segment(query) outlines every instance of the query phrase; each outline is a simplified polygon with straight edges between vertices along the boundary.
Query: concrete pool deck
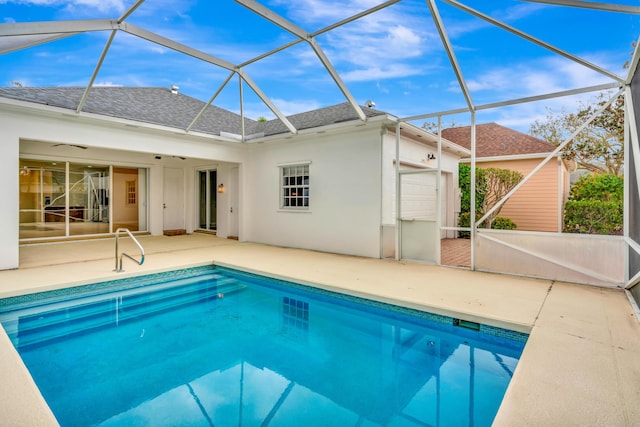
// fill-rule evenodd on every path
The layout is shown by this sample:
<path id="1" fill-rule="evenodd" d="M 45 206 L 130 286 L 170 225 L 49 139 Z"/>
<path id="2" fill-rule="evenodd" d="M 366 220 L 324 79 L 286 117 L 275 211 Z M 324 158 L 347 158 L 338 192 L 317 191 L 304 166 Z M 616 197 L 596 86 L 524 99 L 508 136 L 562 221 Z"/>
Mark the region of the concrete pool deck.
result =
<path id="1" fill-rule="evenodd" d="M 143 236 L 138 238 L 145 249 L 146 259 L 142 267 L 125 258 L 123 273 L 114 273 L 114 240 L 106 239 L 21 246 L 19 269 L 0 271 L 0 298 L 208 263 L 226 265 L 370 298 L 531 333 L 525 349 L 494 423 L 498 426 L 602 426 L 640 426 L 640 325 L 624 291 L 411 263 L 362 258 L 233 241 L 202 234 L 181 236 Z M 0 330 L 0 410 L 3 426 L 49 426 L 57 423 L 4 332 Z M 132 255 L 137 254 L 128 238 L 122 238 L 121 248 Z"/>

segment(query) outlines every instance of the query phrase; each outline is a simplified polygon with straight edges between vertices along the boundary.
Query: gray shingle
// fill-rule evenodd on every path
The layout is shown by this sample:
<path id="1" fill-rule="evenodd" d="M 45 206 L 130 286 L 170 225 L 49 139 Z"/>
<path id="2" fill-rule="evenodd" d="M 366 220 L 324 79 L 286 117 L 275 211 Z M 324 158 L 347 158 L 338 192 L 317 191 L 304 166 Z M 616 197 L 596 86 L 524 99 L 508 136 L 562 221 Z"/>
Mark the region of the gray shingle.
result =
<path id="1" fill-rule="evenodd" d="M 186 129 L 205 105 L 202 101 L 179 93 L 174 95 L 168 88 L 140 87 L 93 87 L 90 91 L 82 111 L 90 113 L 160 125 L 181 129 Z M 17 88 L 0 88 L 0 97 L 8 98 L 74 110 L 77 108 L 85 88 L 81 87 L 47 87 L 37 88 L 33 87 Z M 349 103 L 344 103 L 294 115 L 287 117 L 297 130 L 301 130 L 360 119 Z M 197 132 L 218 135 L 222 132 L 241 134 L 241 120 L 239 115 L 211 104 L 192 129 Z M 289 133 L 289 129 L 278 119 L 262 122 L 245 118 L 245 131 L 247 135 L 262 133 L 267 136 Z M 362 107 L 367 118 L 387 114 L 380 111 Z"/>
<path id="2" fill-rule="evenodd" d="M 186 129 L 205 105 L 203 101 L 181 94 L 174 94 L 168 89 L 163 88 L 121 87 L 94 87 L 90 91 L 82 111 L 90 113 L 160 125 L 182 129 Z M 74 110 L 78 105 L 85 89 L 81 87 L 58 87 L 36 88 L 0 88 L 0 96 L 20 100 Z M 219 135 L 221 131 L 241 134 L 241 117 L 233 112 L 211 105 L 192 129 L 196 131 L 210 134 Z M 245 128 L 253 128 L 257 122 L 245 118 Z"/>
<path id="3" fill-rule="evenodd" d="M 297 130 L 307 129 L 350 121 L 359 120 L 359 117 L 350 104 L 345 102 L 340 104 L 289 116 L 287 118 Z M 265 136 L 269 136 L 289 132 L 286 127 L 278 118 L 270 121 L 258 124 L 256 128 L 257 132 L 264 132 Z M 372 117 L 387 114 L 384 112 L 365 107 L 361 107 L 367 117 Z"/>

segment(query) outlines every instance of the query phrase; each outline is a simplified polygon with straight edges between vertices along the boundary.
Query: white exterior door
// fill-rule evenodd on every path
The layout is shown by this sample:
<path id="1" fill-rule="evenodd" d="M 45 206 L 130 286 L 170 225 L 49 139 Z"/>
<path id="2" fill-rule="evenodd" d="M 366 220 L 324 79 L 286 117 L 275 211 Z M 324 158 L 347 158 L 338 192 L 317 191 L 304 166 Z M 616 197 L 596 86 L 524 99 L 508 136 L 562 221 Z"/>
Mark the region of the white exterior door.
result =
<path id="1" fill-rule="evenodd" d="M 184 197 L 185 192 L 184 185 L 184 173 L 182 169 L 168 168 L 164 168 L 163 205 L 164 210 L 163 221 L 163 230 L 177 230 L 184 229 L 185 206 Z"/>
<path id="2" fill-rule="evenodd" d="M 439 257 L 440 235 L 437 222 L 438 196 L 436 181 L 437 171 L 412 169 L 400 171 L 401 192 L 400 197 L 400 258 L 405 259 L 438 263 Z"/>

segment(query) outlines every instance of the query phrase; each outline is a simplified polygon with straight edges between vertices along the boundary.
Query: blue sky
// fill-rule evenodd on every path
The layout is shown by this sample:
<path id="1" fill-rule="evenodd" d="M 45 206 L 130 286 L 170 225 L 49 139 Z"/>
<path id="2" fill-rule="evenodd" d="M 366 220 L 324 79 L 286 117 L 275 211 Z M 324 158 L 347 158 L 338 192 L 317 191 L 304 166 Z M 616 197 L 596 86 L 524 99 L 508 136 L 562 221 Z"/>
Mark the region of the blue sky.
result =
<path id="1" fill-rule="evenodd" d="M 317 37 L 318 43 L 337 70 L 355 99 L 362 104 L 369 99 L 374 100 L 378 108 L 400 117 L 448 110 L 467 106 L 424 0 L 405 0 L 358 21 Z M 474 102 L 478 105 L 610 82 L 610 79 L 468 14 L 440 0 L 435 0 Z M 233 63 L 239 64 L 294 40 L 294 36 L 260 17 L 232 0 L 189 0 L 183 1 L 147 0 L 128 18 L 127 22 Z M 631 45 L 640 35 L 640 15 L 582 9 L 515 0 L 459 0 L 469 6 L 623 77 L 622 64 L 630 57 Z M 207 101 L 223 83 L 230 72 L 122 32 L 118 32 L 96 80 L 96 86 L 179 86 L 182 93 Z M 87 84 L 109 35 L 106 31 L 82 34 L 27 49 L 0 54 L 0 86 L 10 86 L 16 81 L 25 86 L 83 86 Z M 301 43 L 248 66 L 244 70 L 285 115 L 345 102 L 344 97 L 307 43 Z M 0 0 L 0 23 L 60 20 L 118 18 L 134 0 Z M 377 0 L 260 0 L 262 4 L 310 33 L 381 3 Z M 526 132 L 533 121 L 544 117 L 547 107 L 555 111 L 576 109 L 578 102 L 594 98 L 593 94 L 521 105 L 478 113 L 477 122 L 494 121 Z M 243 92 L 245 114 L 251 118 L 274 115 L 245 85 Z M 214 104 L 238 112 L 239 83 L 235 77 L 223 90 Z M 444 118 L 445 123 L 468 124 L 468 114 Z M 616 3 L 638 6 L 637 0 L 625 0 Z"/>

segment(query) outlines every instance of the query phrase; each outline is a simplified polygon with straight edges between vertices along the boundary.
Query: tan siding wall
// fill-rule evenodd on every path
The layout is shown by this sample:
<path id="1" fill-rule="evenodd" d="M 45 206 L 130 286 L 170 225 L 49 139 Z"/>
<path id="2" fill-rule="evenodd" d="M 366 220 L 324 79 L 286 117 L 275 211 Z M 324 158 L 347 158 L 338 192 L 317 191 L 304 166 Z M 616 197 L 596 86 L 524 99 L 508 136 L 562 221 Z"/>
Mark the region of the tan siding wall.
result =
<path id="1" fill-rule="evenodd" d="M 558 232 L 558 160 L 552 159 L 525 184 L 504 204 L 499 216 L 509 218 L 515 222 L 518 230 Z M 521 160 L 486 162 L 479 162 L 477 166 L 483 168 L 501 168 L 519 171 L 525 176 L 540 163 L 541 159 L 531 159 L 529 160 Z"/>

